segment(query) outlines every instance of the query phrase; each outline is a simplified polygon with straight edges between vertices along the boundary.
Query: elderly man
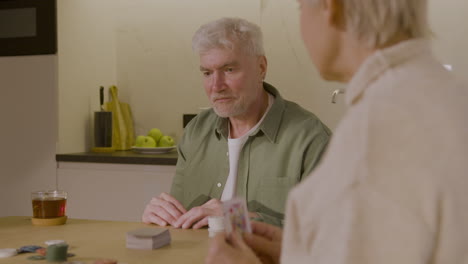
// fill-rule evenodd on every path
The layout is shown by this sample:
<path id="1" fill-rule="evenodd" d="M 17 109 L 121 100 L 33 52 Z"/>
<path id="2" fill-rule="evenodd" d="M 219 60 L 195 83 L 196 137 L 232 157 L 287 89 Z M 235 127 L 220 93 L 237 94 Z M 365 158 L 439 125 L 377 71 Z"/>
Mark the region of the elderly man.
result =
<path id="1" fill-rule="evenodd" d="M 245 235 L 245 241 L 235 232 L 229 244 L 221 234 L 213 240 L 207 259 L 207 263 L 276 263 L 281 259 L 283 263 L 386 264 L 401 263 L 424 264 L 467 263 L 468 224 L 468 176 L 468 119 L 468 90 L 466 85 L 458 83 L 432 54 L 428 41 L 427 0 L 299 0 L 301 7 L 301 28 L 302 36 L 311 58 L 324 78 L 348 83 L 345 100 L 348 105 L 348 112 L 336 131 L 325 156 L 313 174 L 292 191 L 289 198 L 284 236 L 279 228 L 260 223 L 253 224 L 253 235 Z"/>
<path id="2" fill-rule="evenodd" d="M 207 216 L 222 214 L 222 202 L 238 196 L 246 199 L 251 218 L 282 226 L 286 199 L 289 190 L 311 172 L 318 162 L 327 145 L 331 131 L 315 116 L 298 105 L 283 99 L 277 89 L 264 81 L 267 70 L 267 63 L 262 44 L 262 35 L 259 27 L 243 19 L 231 18 L 223 18 L 202 26 L 193 37 L 193 48 L 200 56 L 200 65 L 205 91 L 213 107 L 201 113 L 188 124 L 178 148 L 179 154 L 175 178 L 172 185 L 171 194 L 164 193 L 152 199 L 145 210 L 142 218 L 143 222 L 186 228 L 198 228 L 207 225 Z"/>

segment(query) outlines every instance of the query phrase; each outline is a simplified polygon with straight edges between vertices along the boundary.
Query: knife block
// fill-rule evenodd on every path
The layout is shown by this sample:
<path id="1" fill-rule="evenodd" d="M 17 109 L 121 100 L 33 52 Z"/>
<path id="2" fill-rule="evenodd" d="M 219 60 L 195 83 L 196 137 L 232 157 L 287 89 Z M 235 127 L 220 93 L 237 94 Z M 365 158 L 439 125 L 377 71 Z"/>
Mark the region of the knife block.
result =
<path id="1" fill-rule="evenodd" d="M 112 112 L 106 111 L 100 111 L 98 112 L 94 112 L 94 146 L 97 148 L 112 148 Z"/>

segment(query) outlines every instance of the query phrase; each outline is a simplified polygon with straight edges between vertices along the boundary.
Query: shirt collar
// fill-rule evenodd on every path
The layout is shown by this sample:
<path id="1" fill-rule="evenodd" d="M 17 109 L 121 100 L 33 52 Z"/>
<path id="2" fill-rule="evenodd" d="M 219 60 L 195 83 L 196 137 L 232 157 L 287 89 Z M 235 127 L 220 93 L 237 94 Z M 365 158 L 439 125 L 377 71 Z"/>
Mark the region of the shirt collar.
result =
<path id="1" fill-rule="evenodd" d="M 270 109 L 266 115 L 263 121 L 260 125 L 256 130 L 252 132 L 251 136 L 255 136 L 262 131 L 271 142 L 276 142 L 276 140 L 282 117 L 285 107 L 285 101 L 280 95 L 276 88 L 269 84 L 264 81 L 263 87 L 267 92 L 273 95 L 275 99 Z M 221 136 L 227 139 L 228 137 L 228 118 L 217 117 L 215 128 L 216 133 L 219 140 Z"/>
<path id="2" fill-rule="evenodd" d="M 378 51 L 371 55 L 365 60 L 347 86 L 345 93 L 345 101 L 348 106 L 355 104 L 364 93 L 367 88 L 375 81 L 387 70 L 399 65 L 423 52 L 430 52 L 430 46 L 427 40 L 419 39 L 405 41 L 400 43 Z"/>

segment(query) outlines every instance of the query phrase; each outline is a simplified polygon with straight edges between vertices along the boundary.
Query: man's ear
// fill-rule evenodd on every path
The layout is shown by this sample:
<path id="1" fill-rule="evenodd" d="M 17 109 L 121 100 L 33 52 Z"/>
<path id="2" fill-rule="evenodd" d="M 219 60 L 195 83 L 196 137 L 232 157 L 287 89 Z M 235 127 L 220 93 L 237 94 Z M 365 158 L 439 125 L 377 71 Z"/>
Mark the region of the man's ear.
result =
<path id="1" fill-rule="evenodd" d="M 261 81 L 264 82 L 262 81 L 266 78 L 267 66 L 267 58 L 264 56 L 259 56 L 258 61 L 259 59 L 259 63 L 260 71 Z"/>
<path id="2" fill-rule="evenodd" d="M 340 30 L 340 31 L 344 31 L 345 27 L 345 22 L 344 5 L 342 0 L 323 0 L 323 8 L 326 13 L 330 26 L 334 27 Z"/>

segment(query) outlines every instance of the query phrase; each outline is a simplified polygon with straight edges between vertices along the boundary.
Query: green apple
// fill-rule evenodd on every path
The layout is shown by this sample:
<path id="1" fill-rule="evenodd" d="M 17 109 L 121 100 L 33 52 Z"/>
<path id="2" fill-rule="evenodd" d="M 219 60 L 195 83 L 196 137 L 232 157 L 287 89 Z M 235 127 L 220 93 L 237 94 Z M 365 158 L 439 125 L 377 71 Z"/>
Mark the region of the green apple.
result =
<path id="1" fill-rule="evenodd" d="M 135 141 L 135 146 L 138 147 L 142 147 L 145 140 L 145 136 L 144 135 L 141 135 L 137 136 L 137 137 Z"/>
<path id="2" fill-rule="evenodd" d="M 174 146 L 175 143 L 174 142 L 173 138 L 169 136 L 162 136 L 158 143 L 159 143 L 158 146 L 161 147 L 169 147 Z"/>
<path id="3" fill-rule="evenodd" d="M 136 147 L 148 147 L 146 148 L 156 147 L 156 143 L 152 137 L 148 136 L 138 136 L 136 140 Z"/>
<path id="4" fill-rule="evenodd" d="M 157 144 L 158 144 L 159 141 L 163 135 L 164 134 L 160 131 L 161 130 L 157 128 L 153 128 L 149 131 L 148 136 L 152 137 Z"/>

